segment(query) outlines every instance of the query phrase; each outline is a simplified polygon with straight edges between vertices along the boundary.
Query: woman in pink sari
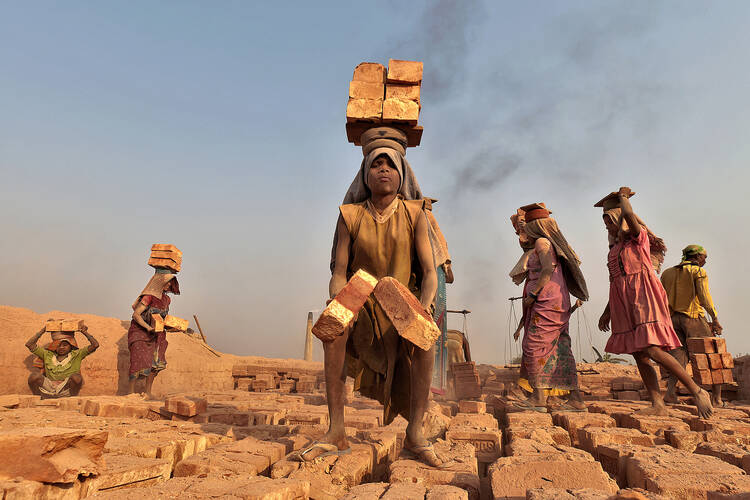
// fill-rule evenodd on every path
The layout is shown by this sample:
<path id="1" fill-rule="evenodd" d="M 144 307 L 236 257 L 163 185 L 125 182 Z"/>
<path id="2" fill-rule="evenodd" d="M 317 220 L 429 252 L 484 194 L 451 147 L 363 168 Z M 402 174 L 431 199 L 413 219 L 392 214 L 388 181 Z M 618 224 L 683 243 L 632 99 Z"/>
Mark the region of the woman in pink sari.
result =
<path id="1" fill-rule="evenodd" d="M 639 412 L 645 414 L 668 415 L 655 370 L 650 361 L 657 362 L 678 378 L 692 393 L 700 418 L 708 418 L 713 413 L 709 395 L 697 385 L 677 361 L 667 352 L 681 345 L 672 325 L 666 293 L 654 269 L 657 260 L 652 257 L 653 249 L 661 249 L 662 258 L 666 249 L 660 239 L 656 238 L 633 211 L 629 198 L 633 194 L 629 188 L 623 186 L 618 193 L 612 193 L 595 205 L 604 207 L 604 222 L 610 236 L 610 249 L 607 262 L 610 279 L 609 302 L 599 321 L 600 331 L 609 331 L 611 322 L 612 333 L 606 346 L 606 352 L 618 354 L 633 354 L 653 407 Z"/>

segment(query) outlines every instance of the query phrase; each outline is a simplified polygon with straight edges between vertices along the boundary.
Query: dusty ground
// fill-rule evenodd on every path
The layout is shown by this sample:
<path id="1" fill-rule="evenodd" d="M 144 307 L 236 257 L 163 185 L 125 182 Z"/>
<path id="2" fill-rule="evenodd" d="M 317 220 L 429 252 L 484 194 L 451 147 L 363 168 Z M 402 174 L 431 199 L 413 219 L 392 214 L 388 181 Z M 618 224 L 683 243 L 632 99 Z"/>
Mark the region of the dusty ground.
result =
<path id="1" fill-rule="evenodd" d="M 669 417 L 644 417 L 635 413 L 648 405 L 634 367 L 607 365 L 579 365 L 580 379 L 588 401 L 589 413 L 514 412 L 516 368 L 479 365 L 482 397 L 465 401 L 433 400 L 423 425 L 446 465 L 440 469 L 426 467 L 402 448 L 406 422 L 401 418 L 383 427 L 381 405 L 349 391 L 346 418 L 353 451 L 303 464 L 294 459 L 295 452 L 325 433 L 328 417 L 320 364 L 222 355 L 219 359 L 189 338 L 175 337 L 169 368 L 178 373 L 162 381 L 160 401 L 146 401 L 140 396 L 89 395 L 57 400 L 41 400 L 11 382 L 0 399 L 0 486 L 4 498 L 107 499 L 157 498 L 350 499 L 445 499 L 526 498 L 534 500 L 603 499 L 619 494 L 618 498 L 749 499 L 750 492 L 750 402 L 735 401 L 708 420 L 699 419 L 691 405 L 672 405 Z M 102 364 L 89 368 L 89 391 L 115 392 L 119 379 L 117 348 L 110 346 L 100 358 Z M 22 344 L 29 335 L 17 333 L 43 317 L 22 309 L 0 308 L 0 328 L 13 327 Z M 120 342 L 125 328 L 109 319 L 92 317 L 91 323 L 112 338 Z M 185 363 L 178 355 L 193 356 L 204 364 Z M 216 368 L 204 368 L 211 359 Z"/>

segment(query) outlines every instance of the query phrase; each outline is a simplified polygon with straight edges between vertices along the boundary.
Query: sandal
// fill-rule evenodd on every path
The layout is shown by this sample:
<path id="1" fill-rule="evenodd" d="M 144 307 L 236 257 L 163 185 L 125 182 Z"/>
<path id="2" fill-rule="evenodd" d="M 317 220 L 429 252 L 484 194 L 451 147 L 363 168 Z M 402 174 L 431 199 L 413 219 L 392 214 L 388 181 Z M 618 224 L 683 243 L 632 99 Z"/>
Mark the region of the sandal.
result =
<path id="1" fill-rule="evenodd" d="M 577 408 L 569 403 L 568 402 L 564 402 L 559 404 L 548 407 L 548 412 L 579 412 L 581 413 L 588 412 L 588 408 Z"/>
<path id="2" fill-rule="evenodd" d="M 548 411 L 545 406 L 536 406 L 525 400 L 517 401 L 512 404 L 514 407 L 525 411 L 527 410 L 534 411 L 541 413 L 547 413 Z"/>
<path id="3" fill-rule="evenodd" d="M 351 453 L 351 448 L 347 448 L 343 450 L 339 450 L 337 446 L 329 443 L 315 441 L 297 453 L 296 456 L 300 462 L 311 462 L 319 458 L 336 455 L 337 456 L 345 455 Z M 313 458 L 307 458 L 306 455 L 316 449 L 321 449 L 325 451 Z"/>
<path id="4" fill-rule="evenodd" d="M 432 467 L 440 467 L 444 465 L 444 461 L 440 459 L 434 449 L 433 445 L 428 442 L 428 444 L 423 446 L 413 445 L 407 437 L 404 441 L 404 448 L 416 456 L 426 464 Z"/>

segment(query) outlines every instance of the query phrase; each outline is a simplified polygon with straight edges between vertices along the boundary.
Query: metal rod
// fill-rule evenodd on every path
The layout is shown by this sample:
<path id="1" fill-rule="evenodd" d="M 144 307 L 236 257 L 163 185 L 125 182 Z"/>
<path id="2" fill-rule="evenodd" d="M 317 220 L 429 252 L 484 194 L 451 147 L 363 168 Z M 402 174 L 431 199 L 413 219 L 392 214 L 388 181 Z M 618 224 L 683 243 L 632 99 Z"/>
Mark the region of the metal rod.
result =
<path id="1" fill-rule="evenodd" d="M 194 314 L 193 317 L 199 330 L 199 332 L 203 340 L 203 342 L 207 344 L 205 336 L 203 332 L 200 324 L 198 320 L 197 315 Z"/>
<path id="2" fill-rule="evenodd" d="M 462 310 L 448 310 L 445 312 L 449 313 L 453 313 L 462 314 L 467 315 L 465 314 L 469 314 L 472 312 L 469 310 L 464 309 Z"/>

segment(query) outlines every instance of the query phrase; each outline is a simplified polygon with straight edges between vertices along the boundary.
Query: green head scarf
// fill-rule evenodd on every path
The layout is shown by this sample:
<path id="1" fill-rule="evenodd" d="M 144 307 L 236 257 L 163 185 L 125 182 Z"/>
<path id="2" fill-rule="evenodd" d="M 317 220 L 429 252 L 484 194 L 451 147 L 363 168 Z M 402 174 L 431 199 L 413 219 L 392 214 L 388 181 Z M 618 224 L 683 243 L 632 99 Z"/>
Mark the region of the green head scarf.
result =
<path id="1" fill-rule="evenodd" d="M 682 260 L 685 261 L 689 260 L 699 255 L 704 255 L 708 252 L 702 246 L 694 244 L 695 245 L 690 245 L 686 247 L 682 250 Z"/>

